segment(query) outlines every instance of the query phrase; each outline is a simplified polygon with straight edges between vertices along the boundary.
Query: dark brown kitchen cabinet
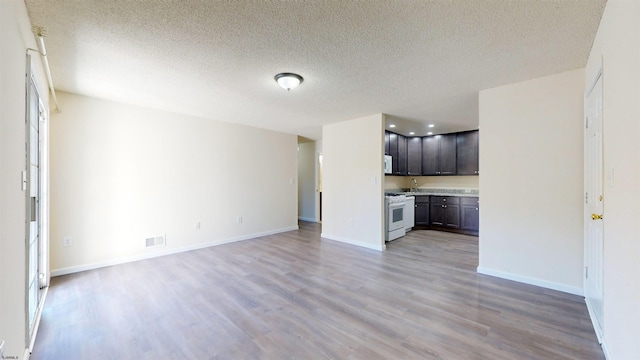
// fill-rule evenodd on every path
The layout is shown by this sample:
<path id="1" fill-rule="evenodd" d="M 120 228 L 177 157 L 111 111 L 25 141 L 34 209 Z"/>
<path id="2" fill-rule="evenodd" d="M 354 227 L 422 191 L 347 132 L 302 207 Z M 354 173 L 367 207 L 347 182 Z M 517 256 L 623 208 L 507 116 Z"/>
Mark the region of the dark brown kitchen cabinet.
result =
<path id="1" fill-rule="evenodd" d="M 479 130 L 466 132 L 457 133 L 456 143 L 457 151 L 457 175 L 479 175 Z"/>
<path id="2" fill-rule="evenodd" d="M 470 231 L 478 233 L 479 229 L 479 197 L 463 197 L 460 199 L 461 207 L 460 211 L 461 219 L 461 229 Z"/>
<path id="3" fill-rule="evenodd" d="M 430 136 L 422 138 L 422 175 L 455 175 L 457 170 L 456 165 L 456 134 L 447 134 L 441 135 Z"/>
<path id="4" fill-rule="evenodd" d="M 422 137 L 408 137 L 407 140 L 407 175 L 414 176 L 418 176 L 422 175 Z"/>
<path id="5" fill-rule="evenodd" d="M 415 210 L 414 214 L 415 220 L 415 226 L 429 226 L 430 222 L 429 209 L 429 195 L 421 196 L 417 195 L 415 198 Z"/>
<path id="6" fill-rule="evenodd" d="M 458 197 L 448 196 L 430 196 L 430 222 L 432 226 L 459 229 L 460 227 L 460 203 Z"/>
<path id="7" fill-rule="evenodd" d="M 390 133 L 386 131 L 385 132 L 385 155 L 390 155 Z"/>
<path id="8" fill-rule="evenodd" d="M 398 135 L 398 146 L 397 153 L 398 175 L 407 175 L 407 140 L 405 136 Z"/>
<path id="9" fill-rule="evenodd" d="M 406 137 L 395 133 L 387 132 L 385 135 L 385 142 L 386 140 L 386 134 L 389 134 L 389 154 L 392 158 L 392 175 L 407 175 L 407 142 Z"/>

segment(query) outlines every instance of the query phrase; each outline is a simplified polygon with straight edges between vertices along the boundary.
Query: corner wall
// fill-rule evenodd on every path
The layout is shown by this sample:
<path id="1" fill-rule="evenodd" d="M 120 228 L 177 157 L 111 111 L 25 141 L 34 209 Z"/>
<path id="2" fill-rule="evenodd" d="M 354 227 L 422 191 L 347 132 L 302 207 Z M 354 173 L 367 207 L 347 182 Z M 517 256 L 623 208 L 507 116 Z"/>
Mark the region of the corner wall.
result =
<path id="1" fill-rule="evenodd" d="M 581 69 L 481 91 L 479 96 L 480 112 L 479 122 L 482 134 L 480 145 L 480 166 L 482 170 L 479 180 L 481 199 L 478 272 L 577 294 L 582 294 L 583 236 L 583 113 L 584 71 Z"/>
<path id="2" fill-rule="evenodd" d="M 323 193 L 323 216 L 322 237 L 379 250 L 384 250 L 383 195 L 383 173 L 384 115 L 379 114 L 323 126 L 323 167 L 322 171 Z"/>
<path id="3" fill-rule="evenodd" d="M 51 266 L 55 275 L 179 251 L 234 241 L 297 228 L 297 137 L 293 135 L 149 109 L 65 93 L 59 93 L 61 113 L 51 113 Z M 145 248 L 145 239 L 166 234 L 166 246 Z M 72 246 L 63 247 L 63 237 L 71 237 Z"/>
<path id="4" fill-rule="evenodd" d="M 638 139 L 640 135 L 640 1 L 608 0 L 588 61 L 583 89 L 589 88 L 600 67 L 603 66 L 603 112 L 604 198 L 604 336 L 603 347 L 610 360 L 640 359 L 640 143 Z"/>

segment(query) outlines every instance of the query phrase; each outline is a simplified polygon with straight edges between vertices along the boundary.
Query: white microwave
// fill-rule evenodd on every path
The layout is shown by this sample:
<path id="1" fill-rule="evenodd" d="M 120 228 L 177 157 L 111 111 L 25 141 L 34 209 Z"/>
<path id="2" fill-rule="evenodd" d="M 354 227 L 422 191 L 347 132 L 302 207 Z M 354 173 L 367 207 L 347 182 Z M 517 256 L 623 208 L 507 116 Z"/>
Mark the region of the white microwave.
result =
<path id="1" fill-rule="evenodd" d="M 392 174 L 392 156 L 389 155 L 385 155 L 384 160 L 384 173 L 387 174 Z"/>

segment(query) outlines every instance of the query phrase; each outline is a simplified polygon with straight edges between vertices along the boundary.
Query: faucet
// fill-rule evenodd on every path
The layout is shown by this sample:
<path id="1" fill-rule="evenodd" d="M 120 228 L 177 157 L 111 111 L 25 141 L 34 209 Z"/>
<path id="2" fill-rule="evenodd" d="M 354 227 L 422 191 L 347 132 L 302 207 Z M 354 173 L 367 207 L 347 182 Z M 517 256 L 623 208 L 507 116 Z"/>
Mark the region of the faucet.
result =
<path id="1" fill-rule="evenodd" d="M 415 190 L 417 193 L 418 184 L 417 186 L 417 182 L 414 177 L 413 179 L 412 177 L 411 182 L 414 184 L 410 185 L 409 192 L 413 192 L 412 189 L 416 189 Z"/>

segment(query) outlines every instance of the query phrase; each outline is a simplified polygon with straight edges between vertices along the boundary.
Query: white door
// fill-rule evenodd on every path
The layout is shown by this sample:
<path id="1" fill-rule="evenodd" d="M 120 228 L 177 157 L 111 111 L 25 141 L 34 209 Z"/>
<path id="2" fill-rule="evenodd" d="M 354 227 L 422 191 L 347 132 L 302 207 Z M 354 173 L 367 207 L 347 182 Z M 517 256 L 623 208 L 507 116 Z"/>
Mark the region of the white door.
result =
<path id="1" fill-rule="evenodd" d="M 602 73 L 600 72 L 593 84 L 592 88 L 588 90 L 585 103 L 585 147 L 584 151 L 585 157 L 584 177 L 585 183 L 585 205 L 584 209 L 585 223 L 585 241 L 584 248 L 585 254 L 584 289 L 586 302 L 598 338 L 602 343 L 603 327 L 603 230 L 604 225 L 603 214 L 604 195 L 603 190 L 603 151 L 602 132 L 603 126 Z"/>
<path id="2" fill-rule="evenodd" d="M 28 325 L 27 332 L 28 346 L 30 350 L 33 343 L 39 312 L 41 311 L 42 289 L 48 285 L 48 279 L 45 271 L 48 247 L 42 236 L 43 228 L 43 211 L 42 207 L 43 181 L 42 167 L 43 163 L 41 123 L 45 122 L 47 112 L 41 101 L 34 78 L 31 73 L 31 57 L 27 55 L 27 77 L 26 88 L 27 103 L 25 124 L 26 138 L 25 190 L 26 194 L 26 217 L 27 275 L 26 291 L 27 295 L 27 310 L 26 317 Z"/>

